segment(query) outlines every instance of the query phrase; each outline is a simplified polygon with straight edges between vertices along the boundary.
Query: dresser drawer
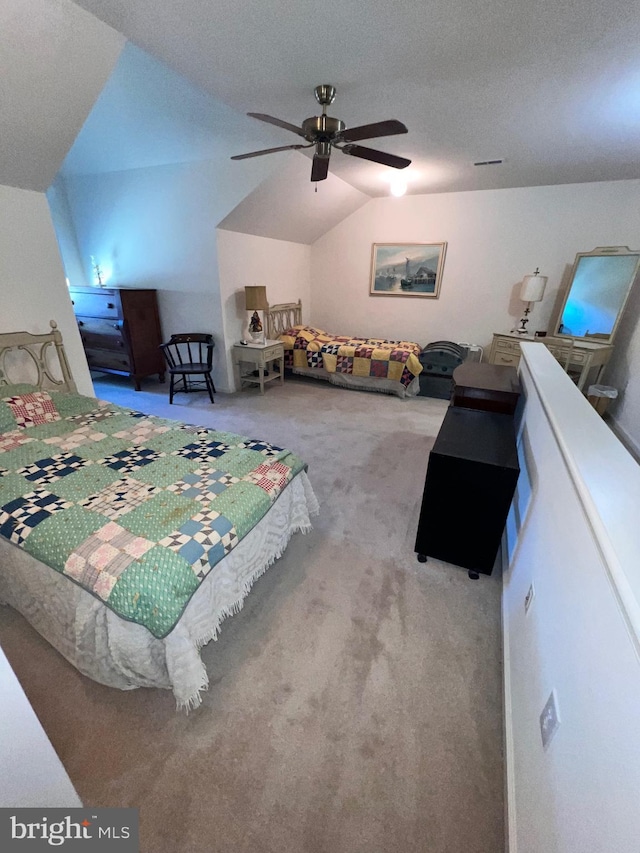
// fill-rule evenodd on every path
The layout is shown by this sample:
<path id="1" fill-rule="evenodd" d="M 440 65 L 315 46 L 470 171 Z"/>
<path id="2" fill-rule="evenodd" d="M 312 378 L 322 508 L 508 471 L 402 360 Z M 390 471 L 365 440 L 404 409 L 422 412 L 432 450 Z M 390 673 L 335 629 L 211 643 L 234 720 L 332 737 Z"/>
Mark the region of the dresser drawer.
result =
<path id="1" fill-rule="evenodd" d="M 123 332 L 123 321 L 99 318 L 80 316 L 76 318 L 84 348 L 103 349 L 125 349 L 126 345 Z"/>
<path id="2" fill-rule="evenodd" d="M 569 363 L 573 364 L 585 364 L 585 353 L 574 350 L 572 352 L 570 348 L 551 344 L 546 346 L 553 356 L 560 362 L 565 364 L 570 353 Z"/>
<path id="3" fill-rule="evenodd" d="M 89 367 L 93 369 L 105 368 L 127 372 L 131 371 L 131 362 L 126 352 L 120 352 L 95 348 L 86 348 L 85 351 Z"/>
<path id="4" fill-rule="evenodd" d="M 90 349 L 102 349 L 127 353 L 127 348 L 124 338 L 120 335 L 105 335 L 81 332 L 81 338 L 85 350 Z"/>
<path id="5" fill-rule="evenodd" d="M 96 288 L 94 293 L 90 289 L 74 291 L 71 292 L 71 296 L 72 302 L 76 316 L 111 318 L 118 319 L 122 317 L 121 307 L 119 293 L 113 290 L 104 290 Z"/>
<path id="6" fill-rule="evenodd" d="M 520 345 L 518 341 L 505 338 L 495 338 L 495 349 L 498 351 L 512 353 L 519 357 L 520 353 Z"/>
<path id="7" fill-rule="evenodd" d="M 499 365 L 507 365 L 517 367 L 519 363 L 520 357 L 520 353 L 515 353 L 503 352 L 497 349 L 493 356 L 492 363 Z"/>
<path id="8" fill-rule="evenodd" d="M 575 349 L 571 351 L 570 360 L 570 364 L 584 364 L 586 359 L 585 358 L 585 353 L 577 351 Z M 558 358 L 565 362 L 570 351 L 568 348 L 562 348 L 556 356 Z"/>

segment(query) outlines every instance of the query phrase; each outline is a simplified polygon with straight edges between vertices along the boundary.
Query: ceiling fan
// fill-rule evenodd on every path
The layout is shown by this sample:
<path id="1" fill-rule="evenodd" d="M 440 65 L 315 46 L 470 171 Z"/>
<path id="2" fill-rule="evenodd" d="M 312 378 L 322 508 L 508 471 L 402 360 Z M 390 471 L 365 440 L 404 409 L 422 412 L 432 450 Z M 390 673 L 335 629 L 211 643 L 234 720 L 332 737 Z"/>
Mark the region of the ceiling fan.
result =
<path id="1" fill-rule="evenodd" d="M 411 160 L 385 152 L 354 144 L 356 141 L 407 133 L 407 127 L 401 122 L 393 119 L 347 129 L 343 121 L 326 115 L 327 106 L 333 103 L 336 95 L 335 87 L 328 84 L 321 84 L 314 89 L 315 98 L 322 107 L 322 114 L 305 119 L 300 127 L 266 114 L 249 112 L 249 116 L 290 131 L 305 139 L 307 144 L 294 144 L 261 150 L 231 157 L 232 160 L 240 160 L 286 150 L 295 150 L 315 147 L 310 181 L 315 182 L 327 179 L 330 155 L 332 147 L 336 148 L 346 154 L 402 170 L 411 164 Z"/>

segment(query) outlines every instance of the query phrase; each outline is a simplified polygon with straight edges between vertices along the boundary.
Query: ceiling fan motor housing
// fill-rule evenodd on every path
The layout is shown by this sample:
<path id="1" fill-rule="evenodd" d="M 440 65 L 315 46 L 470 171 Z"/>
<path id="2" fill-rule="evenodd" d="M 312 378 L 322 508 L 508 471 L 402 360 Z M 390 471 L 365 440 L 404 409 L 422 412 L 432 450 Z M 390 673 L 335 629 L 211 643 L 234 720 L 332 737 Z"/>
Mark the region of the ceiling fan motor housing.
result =
<path id="1" fill-rule="evenodd" d="M 332 141 L 334 137 L 345 129 L 345 123 L 341 120 L 324 115 L 307 118 L 303 121 L 302 128 L 306 138 L 312 142 L 327 142 Z"/>

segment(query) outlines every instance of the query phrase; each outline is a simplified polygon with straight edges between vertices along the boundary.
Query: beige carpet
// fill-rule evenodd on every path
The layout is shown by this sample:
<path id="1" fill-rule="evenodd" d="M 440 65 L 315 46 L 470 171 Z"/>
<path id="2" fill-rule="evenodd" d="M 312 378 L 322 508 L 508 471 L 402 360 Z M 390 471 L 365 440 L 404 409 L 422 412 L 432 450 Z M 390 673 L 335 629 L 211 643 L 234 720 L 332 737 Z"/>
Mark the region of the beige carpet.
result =
<path id="1" fill-rule="evenodd" d="M 322 507 L 311 534 L 295 536 L 284 556 L 256 583 L 241 612 L 224 623 L 220 639 L 203 650 L 211 682 L 201 708 L 187 716 L 176 711 L 172 694 L 157 690 L 121 692 L 94 683 L 77 673 L 9 608 L 0 608 L 0 641 L 85 805 L 139 807 L 143 853 L 415 853 L 501 853 L 504 849 L 500 613 L 500 579 L 496 574 L 471 582 L 464 570 L 434 561 L 419 565 L 413 547 L 429 451 L 446 409 L 446 402 L 425 397 L 404 401 L 384 395 L 342 389 L 311 380 L 291 379 L 282 388 L 273 382 L 262 398 L 256 389 L 234 395 L 217 395 L 213 407 L 201 395 L 179 396 L 169 408 L 166 388 L 149 382 L 136 394 L 125 380 L 103 377 L 96 385 L 97 395 L 142 410 L 266 439 L 295 450 L 309 463 L 309 475 Z"/>

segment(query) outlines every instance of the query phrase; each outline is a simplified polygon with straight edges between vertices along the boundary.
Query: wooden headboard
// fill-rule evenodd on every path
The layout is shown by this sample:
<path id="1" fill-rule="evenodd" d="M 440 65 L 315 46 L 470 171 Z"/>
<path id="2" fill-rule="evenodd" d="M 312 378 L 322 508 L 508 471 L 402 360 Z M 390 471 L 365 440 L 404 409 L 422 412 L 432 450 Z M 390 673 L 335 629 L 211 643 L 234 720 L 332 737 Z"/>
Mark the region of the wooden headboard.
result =
<path id="1" fill-rule="evenodd" d="M 266 317 L 267 337 L 270 340 L 275 340 L 285 331 L 296 325 L 302 325 L 301 300 L 297 302 L 277 304 L 269 307 L 265 313 Z"/>
<path id="2" fill-rule="evenodd" d="M 50 320 L 51 332 L 44 334 L 34 334 L 27 332 L 0 333 L 0 387 L 23 382 L 36 385 L 43 390 L 59 390 L 69 392 L 77 391 L 68 363 L 61 334 L 55 321 Z M 57 366 L 55 363 L 54 352 L 57 357 Z M 35 367 L 35 380 L 33 373 Z"/>

